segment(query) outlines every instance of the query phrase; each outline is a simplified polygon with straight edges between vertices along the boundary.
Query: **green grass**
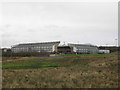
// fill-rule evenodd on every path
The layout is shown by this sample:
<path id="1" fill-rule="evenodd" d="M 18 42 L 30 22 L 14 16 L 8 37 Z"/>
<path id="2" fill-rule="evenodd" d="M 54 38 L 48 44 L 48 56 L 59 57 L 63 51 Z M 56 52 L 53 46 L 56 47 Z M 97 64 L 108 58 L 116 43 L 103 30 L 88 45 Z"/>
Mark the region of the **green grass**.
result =
<path id="1" fill-rule="evenodd" d="M 45 62 L 23 62 L 21 63 L 10 63 L 4 64 L 2 65 L 2 69 L 31 69 L 45 67 L 58 67 L 59 65 L 55 63 Z"/>
<path id="2" fill-rule="evenodd" d="M 95 54 L 89 54 L 86 56 L 82 56 L 85 54 L 78 54 L 81 56 L 74 56 L 58 58 L 44 58 L 34 57 L 30 57 L 11 59 L 4 61 L 2 63 L 4 69 L 2 71 L 2 84 L 3 88 L 118 88 L 118 58 L 115 54 L 100 54 L 100 56 L 96 56 L 97 55 Z M 54 68 L 48 68 L 50 67 L 56 67 Z M 96 55 L 95 56 L 91 56 L 94 55 Z M 71 54 L 74 55 L 76 54 Z"/>
<path id="3" fill-rule="evenodd" d="M 57 56 L 113 56 L 118 54 L 113 54 L 109 53 L 111 54 L 60 54 Z"/>
<path id="4" fill-rule="evenodd" d="M 37 57 L 27 58 L 22 58 L 18 60 L 14 60 L 11 62 L 6 62 L 8 61 L 3 62 L 2 67 L 2 69 L 33 69 L 37 68 L 50 67 L 56 67 L 65 66 L 69 66 L 73 65 L 71 66 L 77 65 L 77 63 L 80 63 L 80 65 L 85 65 L 81 62 L 88 62 L 91 57 L 95 58 L 96 56 L 99 57 L 106 57 L 118 55 L 114 53 L 115 54 L 111 53 L 113 54 L 109 53 L 111 54 L 58 54 L 58 56 L 71 56 L 73 57 L 62 58 L 64 59 L 58 58 L 46 58 L 42 59 Z M 88 58 L 89 56 L 89 60 Z M 71 63 L 72 61 L 72 65 Z M 1 65 L 0 67 L 1 69 Z"/>

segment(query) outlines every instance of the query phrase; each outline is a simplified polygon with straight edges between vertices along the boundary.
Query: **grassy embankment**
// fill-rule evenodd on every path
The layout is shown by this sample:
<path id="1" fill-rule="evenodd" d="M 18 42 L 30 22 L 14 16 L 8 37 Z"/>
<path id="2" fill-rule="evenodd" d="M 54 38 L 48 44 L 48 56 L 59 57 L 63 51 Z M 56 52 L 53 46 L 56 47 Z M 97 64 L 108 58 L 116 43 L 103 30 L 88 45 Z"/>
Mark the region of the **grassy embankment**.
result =
<path id="1" fill-rule="evenodd" d="M 68 55 L 68 54 L 65 56 L 69 56 L 71 57 L 53 58 L 45 58 L 31 57 L 17 58 L 19 59 L 9 60 L 3 61 L 3 88 L 47 88 L 117 88 L 118 86 L 118 59 L 117 54 L 100 54 L 98 55 L 92 54 L 82 55 L 84 54 L 78 55 Z"/>
<path id="2" fill-rule="evenodd" d="M 50 62 L 49 58 L 47 59 L 41 58 L 43 59 L 39 58 L 33 57 L 35 58 L 31 57 L 33 58 L 21 58 L 17 60 L 12 60 L 12 62 L 8 62 L 9 60 L 8 61 L 4 61 L 3 64 L 2 68 L 5 69 L 31 69 L 45 67 L 56 67 L 60 66 L 59 63 L 53 63 L 56 62 L 53 58 L 51 59 L 55 62 Z M 116 55 L 114 54 L 59 54 L 56 56 L 64 56 L 77 57 L 81 57 L 79 56 L 84 57 L 92 57 L 97 56 L 102 57 L 106 57 Z M 56 59 L 55 59 L 55 60 L 59 61 Z"/>

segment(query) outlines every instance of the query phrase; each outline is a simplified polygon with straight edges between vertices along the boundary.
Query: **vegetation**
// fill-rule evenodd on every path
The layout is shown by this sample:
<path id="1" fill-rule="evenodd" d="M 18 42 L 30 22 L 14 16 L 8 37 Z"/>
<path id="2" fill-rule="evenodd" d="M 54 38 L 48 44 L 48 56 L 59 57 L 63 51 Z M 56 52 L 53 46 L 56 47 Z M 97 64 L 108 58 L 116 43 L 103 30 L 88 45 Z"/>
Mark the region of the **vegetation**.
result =
<path id="1" fill-rule="evenodd" d="M 16 53 L 12 52 L 2 52 L 2 57 L 24 57 L 37 56 L 49 56 L 49 53 L 45 52 L 20 52 Z"/>
<path id="2" fill-rule="evenodd" d="M 44 62 L 31 62 L 33 63 L 29 62 L 25 62 L 23 63 L 12 63 L 6 64 L 4 65 L 3 63 L 2 69 L 31 69 L 45 67 L 58 67 L 58 65 L 54 63 Z"/>
<path id="3" fill-rule="evenodd" d="M 47 58 L 33 57 L 22 57 L 14 59 L 9 59 L 5 61 L 3 61 L 3 68 L 4 68 L 2 73 L 3 75 L 3 84 L 2 82 L 3 88 L 118 88 L 118 78 L 120 78 L 120 77 L 118 77 L 118 58 L 116 54 L 108 54 L 102 55 L 101 53 L 101 56 L 75 56 L 65 57 L 55 58 L 51 57 Z M 34 70 L 33 68 L 34 66 Z"/>
<path id="4" fill-rule="evenodd" d="M 112 53 L 108 54 L 58 54 L 58 56 L 111 56 L 118 55 L 118 53 Z"/>

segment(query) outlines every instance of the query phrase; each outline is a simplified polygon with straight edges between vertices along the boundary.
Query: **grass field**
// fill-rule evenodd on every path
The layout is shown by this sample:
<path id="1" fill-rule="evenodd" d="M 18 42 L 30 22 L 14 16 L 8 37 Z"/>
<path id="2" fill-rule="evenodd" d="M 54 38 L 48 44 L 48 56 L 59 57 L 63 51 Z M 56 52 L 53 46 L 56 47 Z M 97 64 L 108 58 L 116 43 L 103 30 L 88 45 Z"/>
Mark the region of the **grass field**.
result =
<path id="1" fill-rule="evenodd" d="M 119 54 L 115 53 L 111 53 L 109 54 L 59 54 L 59 56 L 102 56 L 100 57 L 105 56 L 114 56 Z"/>
<path id="2" fill-rule="evenodd" d="M 88 55 L 82 54 L 78 55 L 72 54 L 62 54 L 59 56 L 70 56 L 68 57 L 55 58 L 51 57 L 47 58 L 31 57 L 25 57 L 13 59 L 10 59 L 3 61 L 3 73 L 2 71 L 3 77 L 3 88 L 117 88 L 118 86 L 118 58 L 117 54 L 113 53 L 111 54 L 86 54 Z"/>
<path id="3" fill-rule="evenodd" d="M 58 64 L 47 62 L 42 62 L 33 60 L 35 61 L 23 60 L 22 60 L 20 61 L 14 62 L 10 63 L 12 62 L 4 64 L 3 63 L 2 69 L 33 69 L 45 67 L 58 67 Z"/>

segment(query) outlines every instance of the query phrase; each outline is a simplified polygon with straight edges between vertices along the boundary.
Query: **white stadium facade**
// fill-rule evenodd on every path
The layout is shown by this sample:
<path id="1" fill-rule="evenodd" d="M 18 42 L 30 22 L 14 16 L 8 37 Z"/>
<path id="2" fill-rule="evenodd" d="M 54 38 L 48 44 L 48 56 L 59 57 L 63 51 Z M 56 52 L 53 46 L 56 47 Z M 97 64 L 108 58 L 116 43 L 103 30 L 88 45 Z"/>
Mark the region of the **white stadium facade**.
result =
<path id="1" fill-rule="evenodd" d="M 60 41 L 56 41 L 58 42 L 49 42 L 35 43 L 31 43 L 23 44 L 19 44 L 14 46 L 13 45 L 11 49 L 12 51 L 13 52 L 53 52 L 57 50 L 57 46 L 59 45 Z"/>
<path id="2" fill-rule="evenodd" d="M 68 46 L 73 47 L 73 52 L 75 52 L 79 54 L 82 53 L 87 53 L 85 54 L 93 53 L 94 54 L 99 52 L 97 51 L 99 51 L 97 46 L 92 45 L 88 44 L 90 45 L 86 44 L 68 44 Z"/>
<path id="3" fill-rule="evenodd" d="M 89 54 L 90 53 L 94 54 L 99 52 L 98 47 L 93 45 L 81 44 L 69 44 L 65 46 L 66 45 L 60 46 L 59 47 L 60 41 L 55 41 L 57 42 L 48 42 L 36 43 L 32 43 L 20 44 L 12 46 L 11 50 L 13 50 L 11 51 L 15 53 L 20 52 L 43 52 L 58 53 L 62 53 L 60 52 L 65 53 L 69 53 L 67 52 L 71 53 L 75 53 L 79 54 L 84 53 Z"/>

